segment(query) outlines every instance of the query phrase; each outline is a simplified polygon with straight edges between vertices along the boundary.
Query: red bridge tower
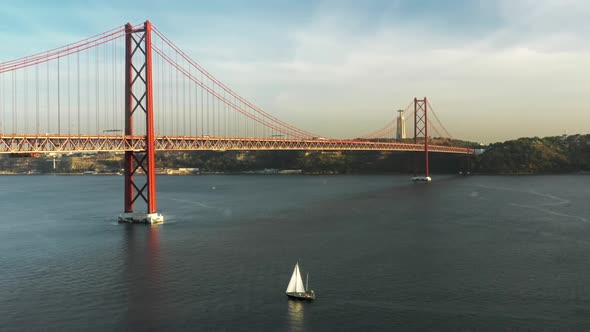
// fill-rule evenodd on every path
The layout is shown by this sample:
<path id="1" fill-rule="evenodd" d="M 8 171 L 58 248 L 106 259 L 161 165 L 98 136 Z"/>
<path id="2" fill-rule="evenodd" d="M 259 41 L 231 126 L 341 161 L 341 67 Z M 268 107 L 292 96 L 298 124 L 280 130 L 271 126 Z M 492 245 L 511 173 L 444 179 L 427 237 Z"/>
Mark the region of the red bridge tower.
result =
<path id="1" fill-rule="evenodd" d="M 134 129 L 134 117 L 145 118 L 145 137 L 145 151 L 126 151 L 124 168 L 125 182 L 125 213 L 119 217 L 119 222 L 163 223 L 163 216 L 157 213 L 156 204 L 155 157 L 155 146 L 152 75 L 152 40 L 151 36 L 152 28 L 151 22 L 146 21 L 142 27 L 136 28 L 127 23 L 125 27 L 126 32 L 125 71 L 125 136 L 135 136 Z M 134 204 L 140 198 L 147 204 L 146 213 L 134 213 Z M 143 185 L 137 181 L 135 175 L 141 170 L 145 175 L 145 181 Z"/>
<path id="2" fill-rule="evenodd" d="M 425 160 L 424 176 L 418 176 L 418 166 L 420 151 L 415 152 L 414 165 L 414 174 L 413 181 L 419 181 L 430 182 L 431 180 L 429 173 L 429 156 L 428 133 L 428 101 L 426 96 L 421 100 L 414 98 L 414 143 L 417 144 L 419 137 L 424 137 L 424 162 Z"/>

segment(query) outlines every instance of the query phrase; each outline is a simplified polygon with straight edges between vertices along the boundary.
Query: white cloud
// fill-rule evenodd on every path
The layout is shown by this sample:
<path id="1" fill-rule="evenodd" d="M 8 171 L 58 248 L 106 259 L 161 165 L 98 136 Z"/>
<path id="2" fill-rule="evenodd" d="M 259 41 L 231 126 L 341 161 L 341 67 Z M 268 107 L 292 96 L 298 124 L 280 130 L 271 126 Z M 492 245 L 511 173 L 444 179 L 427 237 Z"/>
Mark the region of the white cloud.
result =
<path id="1" fill-rule="evenodd" d="M 314 21 L 291 32 L 287 38 L 293 45 L 292 56 L 278 60 L 257 63 L 221 62 L 214 63 L 214 72 L 237 90 L 265 107 L 268 111 L 305 129 L 332 137 L 354 137 L 372 130 L 389 120 L 398 108 L 402 108 L 415 96 L 428 95 L 437 107 L 437 112 L 447 127 L 455 136 L 471 140 L 492 141 L 530 135 L 555 135 L 564 132 L 588 132 L 581 124 L 590 118 L 585 112 L 590 101 L 582 87 L 588 84 L 584 68 L 589 68 L 588 49 L 581 41 L 589 24 L 580 18 L 590 13 L 590 4 L 580 1 L 499 1 L 494 6 L 486 5 L 482 8 L 501 18 L 502 24 L 483 35 L 459 39 L 450 31 L 434 31 L 428 26 L 390 23 L 362 33 L 346 27 L 355 26 L 350 16 L 317 15 Z M 248 75 L 248 80 L 236 79 L 236 75 Z M 572 115 L 554 117 L 563 113 Z"/>

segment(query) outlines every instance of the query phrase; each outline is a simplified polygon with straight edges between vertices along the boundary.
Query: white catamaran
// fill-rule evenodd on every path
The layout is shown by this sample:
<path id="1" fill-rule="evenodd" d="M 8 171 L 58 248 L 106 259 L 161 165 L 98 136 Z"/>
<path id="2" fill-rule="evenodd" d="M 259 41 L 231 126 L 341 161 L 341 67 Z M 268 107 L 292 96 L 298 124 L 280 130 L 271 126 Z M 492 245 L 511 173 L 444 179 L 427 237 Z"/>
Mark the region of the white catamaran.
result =
<path id="1" fill-rule="evenodd" d="M 309 276 L 308 274 L 307 277 L 306 287 L 304 287 L 301 276 L 298 261 L 295 266 L 294 270 L 286 291 L 286 295 L 291 298 L 303 300 L 315 300 L 315 294 L 313 290 L 307 291 Z"/>

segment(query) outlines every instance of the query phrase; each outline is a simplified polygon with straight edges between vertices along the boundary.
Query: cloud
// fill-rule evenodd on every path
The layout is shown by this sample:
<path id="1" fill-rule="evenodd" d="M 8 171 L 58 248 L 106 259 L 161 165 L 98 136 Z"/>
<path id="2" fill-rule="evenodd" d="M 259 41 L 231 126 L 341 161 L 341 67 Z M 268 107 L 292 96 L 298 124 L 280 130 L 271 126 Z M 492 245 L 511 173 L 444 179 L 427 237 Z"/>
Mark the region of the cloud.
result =
<path id="1" fill-rule="evenodd" d="M 213 63 L 214 71 L 229 84 L 235 80 L 238 91 L 245 91 L 250 99 L 261 102 L 266 109 L 305 129 L 334 137 L 362 135 L 388 121 L 398 108 L 402 108 L 415 96 L 428 95 L 436 106 L 439 116 L 455 136 L 473 140 L 492 141 L 528 135 L 546 135 L 561 134 L 565 128 L 570 132 L 585 132 L 579 117 L 589 118 L 583 112 L 572 111 L 575 104 L 586 104 L 590 101 L 580 87 L 586 80 L 581 68 L 588 67 L 588 48 L 581 42 L 588 23 L 580 19 L 590 11 L 590 4 L 580 1 L 500 1 L 491 6 L 488 2 L 480 8 L 497 21 L 495 25 L 471 35 L 447 30 L 436 30 L 421 18 L 401 24 L 393 20 L 376 24 L 370 29 L 359 29 L 354 16 L 317 12 L 309 23 L 288 32 L 286 39 L 292 52 L 282 58 L 264 61 L 240 63 L 238 59 Z M 558 112 L 573 112 L 571 117 L 551 118 Z M 235 79 L 235 75 L 248 76 L 248 80 Z"/>
<path id="2" fill-rule="evenodd" d="M 539 0 L 535 1 L 527 0 L 513 1 L 501 0 L 492 3 L 491 8 L 497 15 L 503 24 L 488 40 L 489 44 L 499 47 L 504 47 L 518 45 L 544 52 L 555 52 L 588 50 L 588 44 L 583 42 L 590 29 L 590 22 L 586 19 L 590 14 L 590 2 L 578 0 Z"/>
<path id="3" fill-rule="evenodd" d="M 589 47 L 585 40 L 590 30 L 590 2 L 578 0 L 521 0 L 425 2 L 399 1 L 336 1 L 302 2 L 296 10 L 283 2 L 239 10 L 221 6 L 214 9 L 161 7 L 154 3 L 152 12 L 95 4 L 64 11 L 67 15 L 77 18 L 79 28 L 71 28 L 59 17 L 46 21 L 39 20 L 40 11 L 5 10 L 5 15 L 36 32 L 4 31 L 2 35 L 7 45 L 28 45 L 34 52 L 68 43 L 130 20 L 140 21 L 148 17 L 170 38 L 204 67 L 233 89 L 274 115 L 304 129 L 330 137 L 356 137 L 378 128 L 394 116 L 397 109 L 405 107 L 414 96 L 429 96 L 446 127 L 457 137 L 473 140 L 492 141 L 530 135 L 547 135 L 588 131 L 581 125 L 589 119 L 586 106 L 590 101 L 584 88 L 589 84 L 584 70 L 590 66 Z M 2 57 L 17 51 L 6 49 Z"/>

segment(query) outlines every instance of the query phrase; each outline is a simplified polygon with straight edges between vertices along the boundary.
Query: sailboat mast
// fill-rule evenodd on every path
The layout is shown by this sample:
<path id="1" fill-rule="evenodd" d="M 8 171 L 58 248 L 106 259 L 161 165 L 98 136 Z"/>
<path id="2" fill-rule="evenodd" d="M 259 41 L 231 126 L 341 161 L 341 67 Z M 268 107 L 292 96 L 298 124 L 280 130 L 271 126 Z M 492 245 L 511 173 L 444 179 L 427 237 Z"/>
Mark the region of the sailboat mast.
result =
<path id="1" fill-rule="evenodd" d="M 309 273 L 307 273 L 306 280 L 306 292 L 308 292 L 308 285 Z"/>

